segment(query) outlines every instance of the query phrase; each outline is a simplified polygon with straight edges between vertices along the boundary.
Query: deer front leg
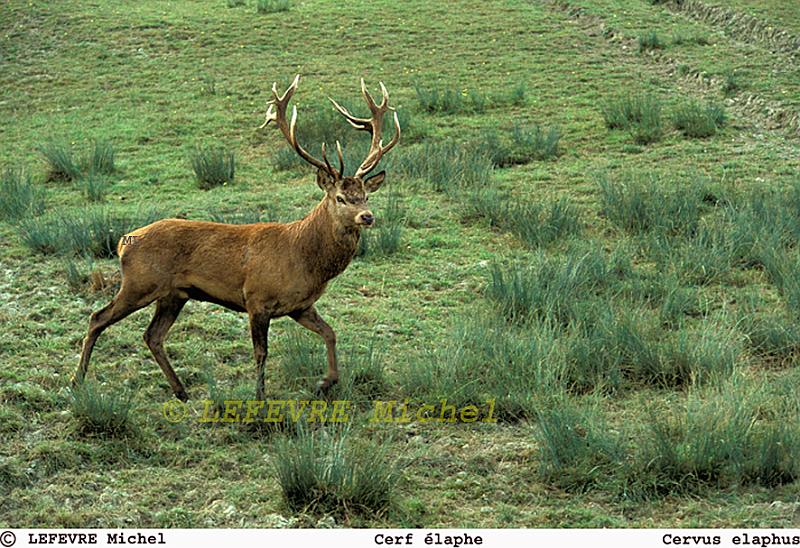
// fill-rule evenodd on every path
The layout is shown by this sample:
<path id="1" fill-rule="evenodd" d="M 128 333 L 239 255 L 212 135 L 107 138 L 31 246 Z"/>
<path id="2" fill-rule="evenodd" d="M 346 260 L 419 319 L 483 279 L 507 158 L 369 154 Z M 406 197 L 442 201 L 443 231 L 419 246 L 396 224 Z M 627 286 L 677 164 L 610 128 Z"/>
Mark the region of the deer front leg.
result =
<path id="1" fill-rule="evenodd" d="M 325 343 L 327 351 L 328 370 L 326 375 L 317 385 L 318 390 L 325 391 L 338 382 L 338 371 L 336 355 L 336 336 L 332 328 L 326 323 L 312 306 L 305 310 L 296 312 L 289 316 L 304 327 L 316 333 L 322 337 Z"/>
<path id="2" fill-rule="evenodd" d="M 264 374 L 265 364 L 268 354 L 268 333 L 270 322 L 270 316 L 262 312 L 251 312 L 249 315 L 251 334 L 253 343 L 256 366 L 256 399 L 260 401 L 264 401 Z"/>

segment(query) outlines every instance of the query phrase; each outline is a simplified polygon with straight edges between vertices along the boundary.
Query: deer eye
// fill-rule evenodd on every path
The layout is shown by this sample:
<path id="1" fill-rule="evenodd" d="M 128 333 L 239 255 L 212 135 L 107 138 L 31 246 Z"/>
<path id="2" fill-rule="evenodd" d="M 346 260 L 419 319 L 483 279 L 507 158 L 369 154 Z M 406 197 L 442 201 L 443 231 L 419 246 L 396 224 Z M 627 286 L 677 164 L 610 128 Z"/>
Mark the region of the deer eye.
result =
<path id="1" fill-rule="evenodd" d="M 337 196 L 336 199 L 337 202 L 341 204 L 345 204 L 346 203 L 343 197 L 339 196 Z"/>

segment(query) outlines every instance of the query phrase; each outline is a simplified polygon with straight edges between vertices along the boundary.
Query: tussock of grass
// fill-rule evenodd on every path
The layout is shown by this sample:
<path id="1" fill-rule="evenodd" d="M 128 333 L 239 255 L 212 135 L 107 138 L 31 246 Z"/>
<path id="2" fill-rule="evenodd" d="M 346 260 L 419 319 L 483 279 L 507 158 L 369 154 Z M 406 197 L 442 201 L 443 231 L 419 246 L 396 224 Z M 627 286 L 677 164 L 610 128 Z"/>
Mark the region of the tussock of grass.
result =
<path id="1" fill-rule="evenodd" d="M 672 35 L 672 43 L 676 45 L 693 44 L 705 46 L 711 44 L 708 36 L 701 34 L 686 34 L 679 32 L 677 32 Z"/>
<path id="2" fill-rule="evenodd" d="M 377 345 L 375 339 L 370 339 L 366 348 L 349 352 L 340 346 L 338 351 L 342 372 L 340 383 L 335 386 L 336 398 L 366 401 L 367 406 L 372 406 L 372 400 L 388 394 L 388 383 L 383 367 L 385 347 Z M 284 385 L 296 390 L 309 390 L 324 375 L 327 366 L 325 345 L 320 337 L 302 328 L 289 329 L 279 343 L 280 367 Z"/>
<path id="3" fill-rule="evenodd" d="M 160 213 L 154 210 L 143 210 L 132 213 L 121 213 L 105 208 L 88 208 L 84 210 L 68 213 L 57 213 L 24 221 L 20 225 L 19 230 L 22 243 L 32 251 L 43 254 L 61 254 L 100 257 L 112 257 L 116 255 L 116 249 L 119 239 L 125 234 L 136 228 L 147 225 L 161 217 Z"/>
<path id="4" fill-rule="evenodd" d="M 39 215 L 44 211 L 46 205 L 45 190 L 32 182 L 29 174 L 20 169 L 6 169 L 0 178 L 0 219 L 14 221 Z"/>
<path id="5" fill-rule="evenodd" d="M 762 313 L 750 312 L 742 317 L 738 324 L 739 330 L 745 334 L 748 345 L 754 354 L 763 358 L 775 360 L 782 364 L 793 363 L 800 352 L 800 324 L 797 319 L 787 314 L 779 312 Z"/>
<path id="6" fill-rule="evenodd" d="M 537 253 L 528 265 L 517 264 L 505 265 L 494 263 L 491 268 L 491 278 L 486 290 L 486 296 L 497 305 L 506 318 L 517 321 L 535 319 L 566 326 L 577 317 L 579 304 L 619 278 L 617 258 L 609 258 L 598 248 L 583 249 L 576 247 L 569 250 L 563 255 L 550 256 L 542 252 Z"/>
<path id="7" fill-rule="evenodd" d="M 731 96 L 742 89 L 742 86 L 739 75 L 733 71 L 726 71 L 723 75 L 724 80 L 722 90 L 725 96 Z"/>
<path id="8" fill-rule="evenodd" d="M 443 346 L 420 358 L 413 359 L 402 373 L 400 380 L 403 394 L 413 394 L 416 402 L 446 402 L 459 408 L 470 405 L 481 406 L 480 413 L 488 413 L 488 400 L 494 401 L 494 415 L 498 420 L 511 421 L 533 418 L 542 399 L 562 390 L 562 364 L 555 330 L 542 323 L 520 332 L 491 316 L 486 318 L 475 318 L 459 322 L 455 325 Z"/>
<path id="9" fill-rule="evenodd" d="M 48 176 L 48 180 L 74 180 L 81 176 L 81 169 L 78 162 L 74 157 L 70 145 L 63 141 L 51 140 L 40 146 L 38 149 L 47 162 L 49 170 Z"/>
<path id="10" fill-rule="evenodd" d="M 515 125 L 507 137 L 494 130 L 489 131 L 476 146 L 477 153 L 488 155 L 495 167 L 506 167 L 516 165 L 525 164 L 535 160 L 541 161 L 557 157 L 560 153 L 559 144 L 561 134 L 556 128 L 544 129 L 537 125 L 531 126 Z"/>
<path id="11" fill-rule="evenodd" d="M 646 51 L 650 50 L 663 49 L 665 46 L 663 42 L 656 31 L 650 31 L 638 36 L 638 49 L 640 53 Z"/>
<path id="12" fill-rule="evenodd" d="M 642 426 L 627 426 L 619 433 L 608 427 L 599 413 L 588 405 L 582 405 L 573 398 L 556 398 L 538 414 L 541 451 L 539 474 L 543 481 L 572 492 L 600 489 L 632 499 L 657 499 L 667 495 L 698 494 L 707 489 L 756 484 L 769 487 L 790 483 L 800 477 L 800 429 L 796 420 L 785 422 L 763 415 L 766 393 L 759 383 L 734 376 L 728 381 L 691 394 L 686 405 L 675 413 L 651 409 L 649 420 Z M 788 411 L 796 416 L 797 408 Z"/>
<path id="13" fill-rule="evenodd" d="M 703 487 L 725 487 L 738 484 L 757 484 L 773 486 L 791 482 L 800 475 L 800 468 L 797 457 L 800 446 L 800 429 L 795 422 L 776 422 L 759 417 L 764 395 L 763 390 L 739 378 L 735 378 L 718 390 L 714 389 L 703 395 L 697 394 L 690 398 L 684 414 L 675 418 L 652 416 L 641 453 L 636 457 L 638 469 L 632 473 L 632 482 L 646 496 L 658 496 L 670 493 L 696 492 Z"/>
<path id="14" fill-rule="evenodd" d="M 660 100 L 653 95 L 645 94 L 629 95 L 610 100 L 600 107 L 606 126 L 610 129 L 627 129 L 636 143 L 642 145 L 650 144 L 659 140 L 663 133 L 661 117 L 662 106 Z"/>
<path id="15" fill-rule="evenodd" d="M 660 271 L 673 272 L 685 283 L 703 285 L 707 285 L 719 282 L 727 278 L 738 262 L 740 251 L 736 241 L 724 227 L 716 224 L 713 225 L 702 223 L 691 237 L 685 239 L 673 238 L 663 234 L 657 234 L 647 239 L 646 243 L 648 256 L 654 260 Z"/>
<path id="16" fill-rule="evenodd" d="M 480 113 L 485 110 L 487 100 L 481 93 L 475 90 L 464 92 L 454 88 L 426 87 L 418 83 L 415 88 L 419 108 L 424 112 L 433 113 L 449 114 L 472 113 Z"/>
<path id="17" fill-rule="evenodd" d="M 59 140 L 51 140 L 42 145 L 38 149 L 47 162 L 49 170 L 48 175 L 48 180 L 77 180 L 87 175 L 106 174 L 114 173 L 115 167 L 115 154 L 113 145 L 110 141 L 103 139 L 97 139 L 93 141 L 91 150 L 80 160 L 76 159 L 69 143 Z"/>
<path id="18" fill-rule="evenodd" d="M 267 14 L 288 11 L 291 6 L 291 0 L 256 0 L 256 5 L 257 13 L 262 14 Z"/>
<path id="19" fill-rule="evenodd" d="M 764 248 L 759 256 L 770 280 L 776 287 L 784 298 L 788 308 L 792 313 L 800 316 L 800 268 L 800 256 L 796 252 L 788 253 L 780 249 L 774 249 Z"/>
<path id="20" fill-rule="evenodd" d="M 567 398 L 556 398 L 551 404 L 537 413 L 538 437 L 541 447 L 538 475 L 545 482 L 571 492 L 583 492 L 597 485 L 606 482 L 619 466 L 624 457 L 624 449 L 618 436 L 611 433 L 609 428 L 598 411 L 588 406 L 582 406 Z"/>
<path id="21" fill-rule="evenodd" d="M 109 140 L 99 139 L 94 141 L 91 150 L 83 162 L 83 173 L 94 175 L 101 174 L 112 174 L 115 170 L 115 153 L 113 145 Z"/>
<path id="22" fill-rule="evenodd" d="M 722 106 L 712 104 L 702 105 L 698 101 L 691 100 L 678 106 L 673 113 L 673 126 L 687 137 L 700 138 L 712 137 L 720 129 L 725 125 L 726 119 L 726 113 Z"/>
<path id="23" fill-rule="evenodd" d="M 432 86 L 418 83 L 414 85 L 418 106 L 421 111 L 434 114 L 473 114 L 482 113 L 489 108 L 508 105 L 517 106 L 524 106 L 527 101 L 527 88 L 524 82 L 519 82 L 512 87 L 504 89 L 502 93 L 490 96 L 476 89 L 462 90 L 445 86 Z"/>
<path id="24" fill-rule="evenodd" d="M 9 456 L 2 456 L 0 459 L 0 484 L 8 493 L 17 488 L 22 488 L 27 486 L 31 483 L 31 479 L 28 475 L 29 466 L 22 462 L 17 457 Z"/>
<path id="25" fill-rule="evenodd" d="M 193 169 L 198 187 L 202 189 L 208 189 L 225 184 L 232 183 L 234 179 L 235 169 L 235 160 L 234 153 L 223 148 L 222 147 L 196 147 L 190 157 L 191 164 Z"/>
<path id="26" fill-rule="evenodd" d="M 311 386 L 325 373 L 326 363 L 325 347 L 322 339 L 318 336 L 299 328 L 288 330 L 280 342 L 280 367 L 285 384 L 295 389 L 306 389 Z"/>
<path id="27" fill-rule="evenodd" d="M 703 197 L 706 192 L 706 182 L 697 178 L 686 184 L 680 181 L 669 180 L 657 175 L 633 172 L 625 175 L 618 180 L 612 181 L 604 176 L 598 178 L 600 193 L 601 212 L 614 224 L 631 234 L 637 234 L 650 231 L 656 231 L 672 234 L 692 234 L 697 228 L 702 213 Z"/>
<path id="28" fill-rule="evenodd" d="M 70 257 L 64 261 L 64 267 L 67 284 L 73 292 L 80 292 L 89 283 L 92 271 L 94 267 L 94 261 L 90 257 L 85 259 L 86 267 L 85 269 L 80 267 L 74 258 Z"/>
<path id="29" fill-rule="evenodd" d="M 626 379 L 633 385 L 654 386 L 664 388 L 678 388 L 726 378 L 734 369 L 742 354 L 741 340 L 734 331 L 710 321 L 698 329 L 682 329 L 673 333 L 662 331 L 657 316 L 641 310 L 614 312 L 605 307 L 597 313 L 583 319 L 568 345 L 569 378 L 573 388 L 583 392 L 593 389 L 618 389 Z"/>
<path id="30" fill-rule="evenodd" d="M 100 202 L 104 201 L 109 187 L 108 181 L 94 172 L 93 172 L 79 179 L 79 183 L 82 193 L 89 202 Z"/>
<path id="31" fill-rule="evenodd" d="M 360 514 L 376 515 L 386 511 L 391 502 L 394 488 L 399 478 L 398 470 L 389 455 L 390 446 L 359 442 L 345 431 L 337 433 L 330 430 L 306 431 L 300 430 L 295 438 L 280 438 L 275 444 L 274 469 L 286 503 L 291 510 L 347 517 Z"/>
<path id="32" fill-rule="evenodd" d="M 343 363 L 346 374 L 337 387 L 337 397 L 364 404 L 371 407 L 376 400 L 384 400 L 391 396 L 391 387 L 384 368 L 386 360 L 387 347 L 378 341 L 377 337 L 371 337 L 365 347 L 355 350 L 351 350 L 342 354 Z"/>
<path id="33" fill-rule="evenodd" d="M 521 202 L 500 195 L 494 190 L 481 190 L 470 194 L 467 206 L 468 213 L 487 218 L 492 225 L 512 232 L 524 242 L 532 247 L 543 247 L 565 238 L 578 235 L 582 228 L 578 209 L 567 199 L 552 200 L 547 203 Z"/>
<path id="34" fill-rule="evenodd" d="M 473 154 L 471 150 L 458 143 L 451 141 L 444 141 L 436 143 L 424 143 L 420 146 L 400 150 L 391 158 L 390 171 L 400 177 L 428 181 L 436 191 L 448 193 L 483 185 L 489 180 L 492 170 L 492 164 L 487 157 Z"/>
<path id="35" fill-rule="evenodd" d="M 86 434 L 99 434 L 111 436 L 119 436 L 129 434 L 133 431 L 133 424 L 130 414 L 132 407 L 130 400 L 114 394 L 102 394 L 92 383 L 86 383 L 72 390 L 70 404 L 73 416 L 77 423 L 79 432 Z"/>

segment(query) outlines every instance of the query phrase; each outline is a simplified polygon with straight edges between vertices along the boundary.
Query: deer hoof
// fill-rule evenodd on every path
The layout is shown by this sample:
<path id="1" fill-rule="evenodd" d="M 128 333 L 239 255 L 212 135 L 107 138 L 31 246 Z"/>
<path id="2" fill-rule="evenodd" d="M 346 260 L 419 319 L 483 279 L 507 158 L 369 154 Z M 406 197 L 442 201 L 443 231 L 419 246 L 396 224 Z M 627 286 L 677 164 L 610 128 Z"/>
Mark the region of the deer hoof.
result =
<path id="1" fill-rule="evenodd" d="M 186 403 L 187 402 L 189 398 L 185 390 L 181 388 L 181 390 L 175 392 L 175 397 L 184 403 Z"/>
<path id="2" fill-rule="evenodd" d="M 332 386 L 338 382 L 336 379 L 330 380 L 326 378 L 321 380 L 317 383 L 316 390 L 316 394 L 324 394 L 328 392 Z"/>

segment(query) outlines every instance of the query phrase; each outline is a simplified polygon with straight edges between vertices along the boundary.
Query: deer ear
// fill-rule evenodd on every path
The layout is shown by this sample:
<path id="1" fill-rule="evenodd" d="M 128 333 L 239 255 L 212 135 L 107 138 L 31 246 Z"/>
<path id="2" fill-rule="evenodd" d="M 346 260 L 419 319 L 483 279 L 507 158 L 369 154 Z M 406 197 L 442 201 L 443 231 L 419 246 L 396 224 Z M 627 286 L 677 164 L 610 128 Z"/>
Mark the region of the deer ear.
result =
<path id="1" fill-rule="evenodd" d="M 317 172 L 316 181 L 319 187 L 326 192 L 335 186 L 335 180 L 327 171 L 320 169 Z"/>
<path id="2" fill-rule="evenodd" d="M 383 183 L 386 175 L 385 171 L 381 171 L 364 181 L 364 187 L 367 193 L 371 193 L 377 191 Z"/>

